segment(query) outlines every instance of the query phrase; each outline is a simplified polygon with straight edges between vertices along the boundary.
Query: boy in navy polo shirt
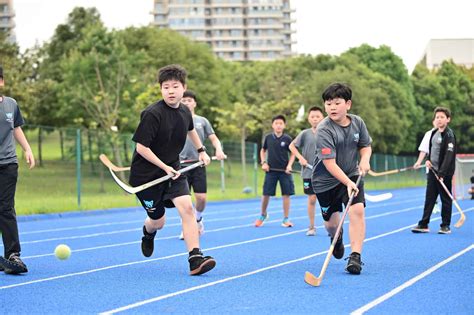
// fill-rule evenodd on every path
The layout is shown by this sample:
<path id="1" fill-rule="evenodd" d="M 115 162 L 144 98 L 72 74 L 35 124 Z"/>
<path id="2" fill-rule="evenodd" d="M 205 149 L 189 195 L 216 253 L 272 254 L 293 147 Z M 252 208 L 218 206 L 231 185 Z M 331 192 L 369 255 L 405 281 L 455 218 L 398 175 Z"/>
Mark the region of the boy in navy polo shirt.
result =
<path id="1" fill-rule="evenodd" d="M 289 145 L 293 139 L 288 135 L 283 133 L 286 121 L 284 115 L 279 115 L 272 118 L 272 126 L 273 132 L 265 136 L 260 154 L 262 168 L 266 173 L 263 188 L 263 193 L 261 207 L 261 216 L 255 222 L 255 227 L 261 227 L 268 218 L 267 208 L 269 202 L 270 196 L 275 196 L 277 183 L 280 182 L 280 185 L 283 202 L 284 217 L 281 225 L 284 227 L 292 227 L 293 225 L 289 220 L 290 195 L 294 195 L 294 184 L 291 172 L 291 167 L 295 158 L 294 154 L 289 149 Z"/>

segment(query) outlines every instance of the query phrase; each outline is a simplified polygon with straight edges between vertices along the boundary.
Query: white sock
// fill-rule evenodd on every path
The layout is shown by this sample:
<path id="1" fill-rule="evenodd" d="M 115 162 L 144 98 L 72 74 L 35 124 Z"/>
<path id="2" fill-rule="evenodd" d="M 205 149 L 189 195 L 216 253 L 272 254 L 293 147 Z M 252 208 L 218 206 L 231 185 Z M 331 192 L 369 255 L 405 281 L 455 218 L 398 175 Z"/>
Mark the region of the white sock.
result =
<path id="1" fill-rule="evenodd" d="M 201 220 L 202 216 L 202 212 L 200 212 L 196 210 L 196 220 L 199 221 Z"/>

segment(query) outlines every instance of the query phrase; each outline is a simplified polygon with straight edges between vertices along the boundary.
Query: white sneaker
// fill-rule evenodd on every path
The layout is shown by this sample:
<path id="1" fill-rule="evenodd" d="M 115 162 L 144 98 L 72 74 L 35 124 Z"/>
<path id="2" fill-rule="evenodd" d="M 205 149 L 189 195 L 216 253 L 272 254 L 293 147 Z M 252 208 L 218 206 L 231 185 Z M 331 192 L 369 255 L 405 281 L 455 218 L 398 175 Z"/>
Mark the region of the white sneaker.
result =
<path id="1" fill-rule="evenodd" d="M 306 233 L 306 236 L 314 236 L 316 235 L 316 231 L 314 227 L 310 227 Z"/>
<path id="2" fill-rule="evenodd" d="M 180 240 L 184 240 L 184 235 L 182 230 L 179 237 Z"/>
<path id="3" fill-rule="evenodd" d="M 204 233 L 204 229 L 203 218 L 202 216 L 200 221 L 197 221 L 198 228 L 199 234 L 199 235 L 203 235 Z"/>

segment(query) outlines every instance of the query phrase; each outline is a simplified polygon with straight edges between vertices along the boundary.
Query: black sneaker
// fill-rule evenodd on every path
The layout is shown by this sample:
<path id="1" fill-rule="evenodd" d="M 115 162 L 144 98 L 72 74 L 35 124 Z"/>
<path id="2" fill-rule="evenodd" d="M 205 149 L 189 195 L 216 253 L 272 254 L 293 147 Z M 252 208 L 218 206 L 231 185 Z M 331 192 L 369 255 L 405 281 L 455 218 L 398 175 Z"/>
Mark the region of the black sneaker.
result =
<path id="1" fill-rule="evenodd" d="M 147 232 L 145 226 L 143 226 L 143 232 L 144 236 L 142 237 L 142 241 L 141 246 L 142 252 L 145 257 L 149 257 L 153 254 L 154 248 L 154 239 L 156 235 L 156 230 L 155 232 L 151 234 Z"/>
<path id="2" fill-rule="evenodd" d="M 337 259 L 341 259 L 344 255 L 345 247 L 344 249 L 343 238 L 343 231 L 342 227 L 338 238 L 338 239 L 336 243 L 332 255 Z M 331 245 L 333 241 L 333 240 L 332 236 L 331 239 Z"/>
<path id="3" fill-rule="evenodd" d="M 440 231 L 439 229 L 438 234 L 450 234 L 451 232 L 450 228 L 448 227 L 450 226 L 441 226 Z"/>
<path id="4" fill-rule="evenodd" d="M 3 267 L 3 271 L 7 274 L 17 274 L 29 272 L 26 266 L 22 260 L 20 258 L 18 253 L 12 253 L 8 259 L 1 257 L 1 261 L 0 265 Z"/>
<path id="5" fill-rule="evenodd" d="M 429 229 L 428 226 L 422 226 L 418 225 L 414 227 L 410 230 L 414 233 L 429 233 Z"/>
<path id="6" fill-rule="evenodd" d="M 350 272 L 348 273 L 359 275 L 361 272 L 363 264 L 364 265 L 361 261 L 361 256 L 360 254 L 356 252 L 352 252 L 349 257 L 348 257 L 345 259 L 349 261 L 348 262 L 346 267 L 346 271 Z"/>
<path id="7" fill-rule="evenodd" d="M 189 251 L 189 256 L 188 260 L 190 267 L 190 275 L 200 275 L 205 273 L 211 270 L 215 267 L 216 263 L 216 261 L 210 256 L 203 256 L 202 252 L 197 248 L 194 248 L 190 253 Z"/>

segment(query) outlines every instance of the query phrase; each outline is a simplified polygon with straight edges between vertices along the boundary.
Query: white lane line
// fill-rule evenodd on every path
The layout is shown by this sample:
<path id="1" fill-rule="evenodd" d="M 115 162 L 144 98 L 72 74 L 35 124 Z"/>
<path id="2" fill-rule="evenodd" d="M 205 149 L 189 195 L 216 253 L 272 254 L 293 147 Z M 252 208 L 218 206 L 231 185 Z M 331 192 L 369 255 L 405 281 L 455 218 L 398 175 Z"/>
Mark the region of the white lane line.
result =
<path id="1" fill-rule="evenodd" d="M 102 312 L 99 314 L 113 314 L 125 311 L 145 305 L 180 295 L 190 292 L 209 287 L 234 280 L 246 277 L 262 272 L 295 263 L 303 261 L 318 256 L 326 254 L 328 250 L 316 253 L 295 259 L 287 261 L 252 271 L 242 274 L 226 278 L 200 285 L 181 290 L 166 294 L 153 298 L 144 300 L 131 304 L 111 310 Z M 387 236 L 398 233 L 405 230 L 409 229 L 414 226 L 410 225 L 366 239 L 364 243 L 378 239 Z M 435 221 L 440 219 L 439 217 L 430 221 Z"/>
<path id="2" fill-rule="evenodd" d="M 141 211 L 134 211 L 138 214 L 143 215 L 143 219 L 130 221 L 119 221 L 86 225 L 68 227 L 49 229 L 38 230 L 22 232 L 21 231 L 20 236 L 24 235 L 33 234 L 45 233 L 50 232 L 57 232 L 73 230 L 77 230 L 91 228 L 106 226 L 120 225 L 132 223 L 143 222 L 146 216 L 145 210 Z M 231 213 L 235 213 L 237 209 L 228 210 L 216 211 L 211 208 L 206 210 L 206 217 L 211 216 L 217 215 L 221 216 L 222 214 Z M 167 213 L 166 220 L 169 221 L 180 220 L 180 216 L 172 212 L 168 211 Z M 252 211 L 256 217 L 258 214 L 260 203 L 253 208 L 245 207 L 240 211 Z M 274 205 L 270 205 L 268 209 L 271 210 L 277 210 L 282 208 L 280 206 Z M 306 206 L 305 199 L 300 202 L 298 201 L 296 207 L 302 206 Z M 301 205 L 298 204 L 301 203 Z"/>
<path id="3" fill-rule="evenodd" d="M 18 287 L 33 284 L 50 281 L 93 273 L 117 268 L 140 264 L 158 261 L 187 255 L 188 253 L 185 252 L 157 258 L 131 262 L 99 268 L 73 273 L 40 279 L 19 283 L 0 287 L 0 290 Z M 285 233 L 264 237 L 231 244 L 223 245 L 205 249 L 202 251 L 210 251 L 225 248 L 262 241 L 294 234 L 299 233 L 306 231 L 306 227 L 305 229 L 296 230 L 291 232 Z M 412 227 L 413 225 L 396 230 L 393 233 Z M 392 234 L 392 232 L 388 233 L 382 234 L 383 236 Z M 313 254 L 310 258 L 318 255 L 322 253 L 316 253 L 318 254 Z M 439 218 L 436 218 L 431 221 L 439 220 Z M 374 239 L 375 238 L 370 238 L 365 241 Z M 325 250 L 322 254 L 327 253 Z M 368 217 L 365 219 L 369 219 L 372 217 Z"/>
<path id="4" fill-rule="evenodd" d="M 76 249 L 72 250 L 72 253 L 110 248 L 131 245 L 140 243 L 142 241 L 133 241 L 129 242 L 119 243 L 116 244 L 104 245 L 80 249 Z M 224 227 L 215 229 L 206 230 L 206 234 L 237 229 L 249 227 L 254 226 L 252 222 L 251 224 L 236 225 L 228 227 Z M 397 214 L 410 211 L 416 209 L 422 208 L 422 206 L 418 206 L 380 214 L 367 217 L 366 219 L 370 219 L 382 217 L 390 215 Z M 54 253 L 49 253 L 45 254 L 41 254 L 21 257 L 24 259 L 39 258 L 43 257 L 54 256 Z M 206 220 L 206 222 L 217 221 L 221 221 L 234 220 L 238 218 L 254 217 L 254 214 L 245 216 L 232 218 L 220 219 L 216 219 Z M 179 235 L 172 235 L 174 236 L 161 237 L 155 238 L 158 240 L 177 239 Z M 292 220 L 295 221 L 302 219 L 306 219 L 307 215 L 304 216 L 292 217 Z M 267 224 L 272 223 L 279 222 L 281 219 L 276 219 L 267 221 Z M 182 224 L 180 223 L 178 224 L 172 224 L 166 226 L 178 226 Z M 318 226 L 315 228 L 324 228 L 324 226 Z M 273 211 L 280 213 L 281 210 L 277 211 Z M 274 212 L 268 212 L 270 214 Z M 345 221 L 346 224 L 349 221 Z M 62 240 L 66 238 L 62 238 Z"/>
<path id="5" fill-rule="evenodd" d="M 58 228 L 38 230 L 22 232 L 21 231 L 20 236 L 34 234 L 38 234 L 52 232 L 59 232 L 77 230 L 93 228 L 109 226 L 130 224 L 135 223 L 143 222 L 144 218 L 139 220 L 122 221 L 103 223 L 84 225 L 69 227 Z M 385 206 L 401 204 L 413 201 L 421 200 L 419 197 L 414 199 L 406 199 L 402 201 L 385 203 L 368 203 L 367 208 L 371 209 L 376 207 L 379 208 Z M 235 209 L 229 210 L 215 211 L 212 207 L 206 211 L 206 217 L 209 216 L 217 215 L 221 216 L 222 214 L 231 213 L 235 213 Z M 241 211 L 252 211 L 253 215 L 257 216 L 259 211 L 256 206 L 255 209 L 244 207 Z M 167 215 L 166 221 L 179 220 L 180 218 L 179 216 Z M 307 200 L 302 200 L 300 205 L 293 205 L 293 208 L 297 208 L 299 210 L 306 210 L 304 209 L 299 209 L 299 207 L 306 207 L 306 204 L 302 202 Z M 276 210 L 281 208 L 276 205 L 270 205 L 269 210 L 275 209 Z"/>
<path id="6" fill-rule="evenodd" d="M 140 264 L 158 261 L 186 255 L 189 254 L 185 252 L 157 258 L 138 261 L 120 264 L 73 273 L 46 278 L 29 281 L 0 287 L 0 291 L 1 290 L 23 286 L 33 284 L 51 281 L 66 278 L 98 272 L 122 267 Z M 288 233 L 284 233 L 256 239 L 224 245 L 214 247 L 205 249 L 202 251 L 210 251 L 225 248 L 246 244 L 252 243 L 256 242 L 299 233 L 307 230 L 305 228 L 300 230 L 296 230 Z M 412 224 L 406 227 L 390 232 L 382 234 L 380 237 L 392 234 L 410 228 L 415 225 Z M 322 252 L 311 255 L 306 259 L 326 253 L 328 252 L 326 251 Z M 379 237 L 374 237 L 364 240 L 369 241 Z M 441 219 L 439 217 L 431 220 L 434 221 Z M 469 209 L 464 212 L 467 212 L 471 209 Z M 370 220 L 370 217 L 365 218 Z"/>
<path id="7" fill-rule="evenodd" d="M 126 242 L 122 243 L 114 244 L 99 246 L 73 250 L 71 253 L 75 253 L 79 252 L 95 250 L 100 249 L 117 247 L 124 246 L 141 243 L 141 241 L 132 241 L 130 242 Z M 252 224 L 237 225 L 226 227 L 209 230 L 206 230 L 206 234 L 218 232 L 243 228 L 250 227 L 254 226 L 253 222 Z M 24 259 L 37 258 L 41 257 L 54 256 L 54 253 L 50 253 L 46 254 L 42 254 L 22 257 Z M 155 241 L 157 240 L 178 239 L 178 235 L 172 235 L 174 236 L 160 237 L 156 238 Z M 307 214 L 306 216 L 294 217 L 291 220 L 307 219 Z M 271 223 L 280 222 L 282 219 L 271 220 L 267 221 L 267 223 Z M 303 230 L 298 231 L 306 231 L 307 229 Z M 180 223 L 176 225 L 181 225 Z M 324 226 L 320 226 L 321 228 Z"/>
<path id="8" fill-rule="evenodd" d="M 29 241 L 25 241 L 21 242 L 22 245 L 26 244 L 30 244 L 46 242 L 57 241 L 80 239 L 96 237 L 107 235 L 111 235 L 130 232 L 141 231 L 142 227 L 140 226 L 139 228 L 127 229 L 105 232 L 94 233 L 90 234 L 64 237 L 59 237 Z M 211 222 L 230 221 L 238 219 L 242 219 L 254 217 L 255 219 L 258 215 L 252 214 L 242 216 L 221 218 L 211 219 L 206 219 L 206 222 Z M 177 223 L 167 224 L 164 226 L 168 227 L 181 226 L 181 222 Z M 274 211 L 268 211 L 269 214 L 281 213 L 281 210 L 276 210 Z M 174 236 L 159 238 L 161 239 L 169 239 L 174 237 L 178 238 L 178 235 Z M 291 219 L 301 219 L 306 217 L 294 217 Z M 246 224 L 244 227 L 254 225 L 252 224 Z M 272 222 L 276 222 L 280 220 L 269 221 Z M 301 212 L 294 210 L 293 212 Z M 211 232 L 210 231 L 205 232 Z"/>
<path id="9" fill-rule="evenodd" d="M 459 252 L 444 260 L 433 266 L 417 276 L 412 278 L 401 285 L 395 288 L 387 293 L 372 301 L 363 306 L 355 311 L 351 312 L 352 315 L 357 315 L 362 314 L 399 293 L 435 271 L 445 265 L 457 258 L 463 255 L 474 248 L 474 244 L 471 245 Z"/>

